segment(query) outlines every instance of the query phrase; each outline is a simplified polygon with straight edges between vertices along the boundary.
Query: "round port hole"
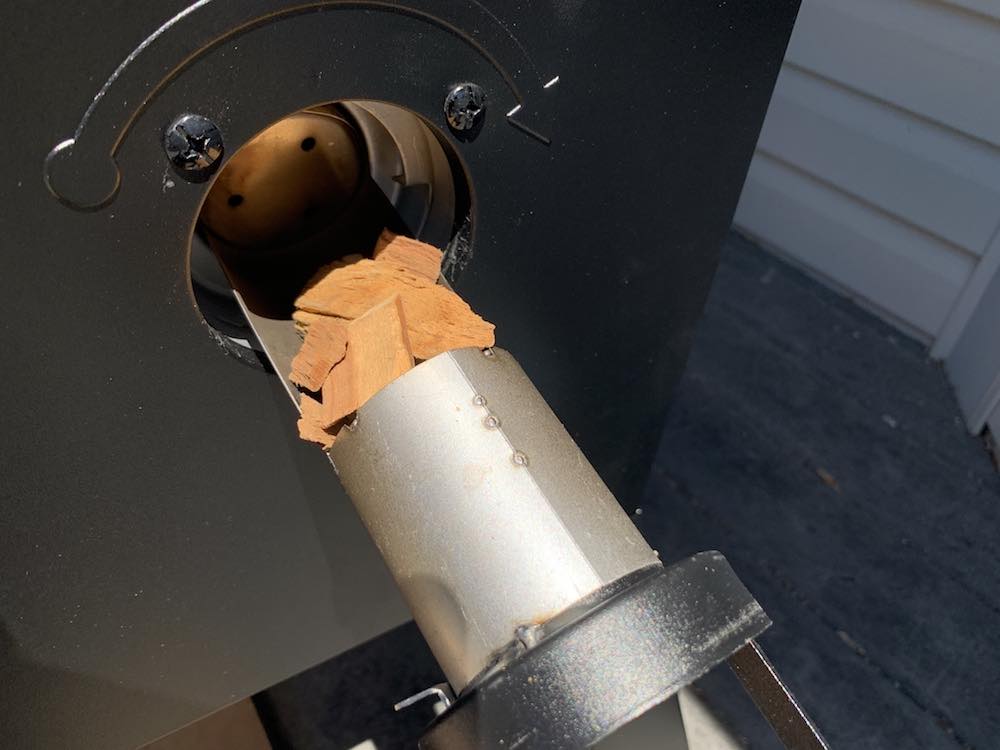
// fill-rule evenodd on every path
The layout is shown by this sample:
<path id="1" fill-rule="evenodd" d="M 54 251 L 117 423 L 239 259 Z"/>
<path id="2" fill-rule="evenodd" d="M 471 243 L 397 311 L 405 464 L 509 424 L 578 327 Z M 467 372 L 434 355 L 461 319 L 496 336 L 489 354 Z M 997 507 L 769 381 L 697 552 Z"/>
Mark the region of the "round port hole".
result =
<path id="1" fill-rule="evenodd" d="M 437 129 L 407 109 L 383 102 L 342 101 L 297 112 L 263 130 L 235 153 L 218 174 L 202 206 L 191 244 L 191 278 L 196 302 L 206 321 L 227 350 L 245 360 L 258 361 L 259 345 L 232 292 L 235 286 L 251 314 L 273 320 L 289 320 L 298 294 L 319 267 L 348 254 L 369 255 L 383 228 L 420 239 L 445 249 L 445 272 L 451 279 L 463 269 L 459 259 L 467 257 L 473 217 L 468 175 L 450 144 Z"/>

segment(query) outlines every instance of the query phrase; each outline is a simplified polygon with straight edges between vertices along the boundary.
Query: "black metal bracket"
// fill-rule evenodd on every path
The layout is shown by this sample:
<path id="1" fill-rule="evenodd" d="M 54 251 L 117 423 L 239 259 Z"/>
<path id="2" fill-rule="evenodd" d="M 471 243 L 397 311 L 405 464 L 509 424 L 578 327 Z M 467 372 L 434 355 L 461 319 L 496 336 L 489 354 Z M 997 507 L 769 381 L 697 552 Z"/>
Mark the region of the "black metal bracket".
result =
<path id="1" fill-rule="evenodd" d="M 719 552 L 704 552 L 665 568 L 658 568 L 551 633 L 506 666 L 487 675 L 461 697 L 431 725 L 419 743 L 422 750 L 454 750 L 458 748 L 579 748 L 591 745 L 670 696 L 744 647 L 771 624 L 769 619 Z"/>

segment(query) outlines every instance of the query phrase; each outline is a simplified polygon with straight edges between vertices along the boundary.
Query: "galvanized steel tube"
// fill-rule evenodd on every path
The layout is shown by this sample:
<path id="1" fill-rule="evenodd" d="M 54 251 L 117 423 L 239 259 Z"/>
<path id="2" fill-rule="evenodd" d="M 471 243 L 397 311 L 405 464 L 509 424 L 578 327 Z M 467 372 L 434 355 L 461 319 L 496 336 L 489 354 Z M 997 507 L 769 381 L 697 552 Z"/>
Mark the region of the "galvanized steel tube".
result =
<path id="1" fill-rule="evenodd" d="M 329 453 L 341 480 L 385 560 L 430 647 L 454 689 L 459 692 L 514 636 L 518 626 L 544 622 L 589 594 L 627 574 L 660 562 L 515 360 L 504 350 L 464 349 L 443 354 L 421 364 L 378 393 L 359 410 L 356 425 L 342 432 Z"/>

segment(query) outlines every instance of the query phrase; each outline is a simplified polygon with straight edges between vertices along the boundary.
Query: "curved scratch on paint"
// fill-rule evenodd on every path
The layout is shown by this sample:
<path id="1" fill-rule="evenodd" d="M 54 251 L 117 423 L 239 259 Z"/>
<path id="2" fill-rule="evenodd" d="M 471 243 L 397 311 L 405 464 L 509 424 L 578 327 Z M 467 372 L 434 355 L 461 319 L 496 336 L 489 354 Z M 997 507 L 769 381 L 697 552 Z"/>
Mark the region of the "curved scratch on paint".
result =
<path id="1" fill-rule="evenodd" d="M 132 124 L 159 92 L 204 52 L 270 19 L 296 15 L 313 10 L 333 10 L 355 7 L 394 12 L 424 20 L 461 39 L 482 55 L 501 76 L 518 102 L 523 102 L 523 96 L 510 74 L 481 44 L 457 27 L 441 18 L 413 7 L 375 0 L 352 2 L 348 0 L 319 0 L 290 6 L 260 15 L 228 30 L 206 45 L 192 52 L 152 88 L 123 124 L 111 148 L 111 155 L 115 154 Z M 198 0 L 166 21 L 136 47 L 118 66 L 91 101 L 74 133 L 74 137 L 59 145 L 71 146 L 80 136 L 98 105 L 129 66 L 158 39 L 183 20 L 216 0 Z M 534 64 L 516 37 L 487 9 L 480 6 L 511 37 L 534 68 Z"/>
<path id="2" fill-rule="evenodd" d="M 486 6 L 478 0 L 471 0 L 472 3 L 478 7 L 500 26 L 520 50 L 529 63 L 536 76 L 541 80 L 541 74 L 530 55 L 525 47 L 508 26 Z"/>
<path id="3" fill-rule="evenodd" d="M 83 129 L 97 105 L 128 66 L 148 47 L 167 31 L 186 17 L 214 0 L 198 0 L 196 2 L 176 14 L 165 22 L 137 46 L 119 65 L 97 93 L 85 112 L 74 134 L 74 140 L 78 138 Z"/>

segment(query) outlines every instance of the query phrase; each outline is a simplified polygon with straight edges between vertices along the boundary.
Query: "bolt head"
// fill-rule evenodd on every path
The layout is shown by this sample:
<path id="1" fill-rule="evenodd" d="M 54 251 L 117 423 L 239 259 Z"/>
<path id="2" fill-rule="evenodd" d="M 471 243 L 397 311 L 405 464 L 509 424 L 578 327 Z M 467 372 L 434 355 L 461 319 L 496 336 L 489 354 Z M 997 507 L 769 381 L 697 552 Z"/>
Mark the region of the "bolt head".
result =
<path id="1" fill-rule="evenodd" d="M 174 168 L 183 179 L 192 182 L 200 182 L 206 180 L 216 170 L 224 152 L 224 146 L 221 132 L 211 120 L 200 115 L 186 114 L 173 121 L 164 134 L 164 150 Z"/>
<path id="2" fill-rule="evenodd" d="M 486 96 L 484 91 L 479 85 L 472 83 L 462 83 L 454 86 L 447 94 L 444 103 L 444 115 L 449 126 L 455 134 L 472 132 L 482 122 L 486 107 Z"/>

